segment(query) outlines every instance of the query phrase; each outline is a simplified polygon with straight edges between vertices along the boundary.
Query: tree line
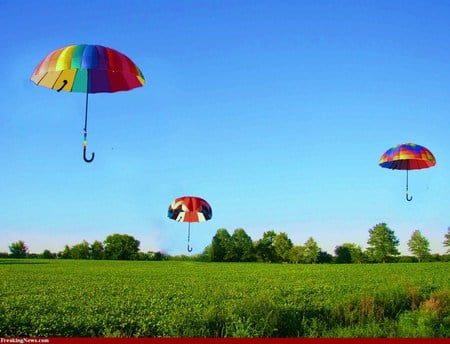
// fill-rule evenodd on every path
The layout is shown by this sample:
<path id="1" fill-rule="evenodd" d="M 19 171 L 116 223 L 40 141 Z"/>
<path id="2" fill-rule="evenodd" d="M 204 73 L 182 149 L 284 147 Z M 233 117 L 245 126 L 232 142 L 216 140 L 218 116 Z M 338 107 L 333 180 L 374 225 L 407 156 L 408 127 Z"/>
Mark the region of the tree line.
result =
<path id="1" fill-rule="evenodd" d="M 255 241 L 241 228 L 235 229 L 231 235 L 226 228 L 218 229 L 211 242 L 202 253 L 192 256 L 171 256 L 161 252 L 140 252 L 140 241 L 127 234 L 111 234 L 103 242 L 97 240 L 92 243 L 85 241 L 72 246 L 66 245 L 62 251 L 55 253 L 45 250 L 40 254 L 32 254 L 28 252 L 28 247 L 21 239 L 9 246 L 10 253 L 0 253 L 0 257 L 60 259 L 129 260 L 192 260 L 218 262 L 252 262 L 306 264 L 321 263 L 375 263 L 398 262 L 450 261 L 450 255 L 431 254 L 428 241 L 418 229 L 413 232 L 407 244 L 412 256 L 401 256 L 398 247 L 400 243 L 393 230 L 388 227 L 386 223 L 379 223 L 369 230 L 368 248 L 364 250 L 359 245 L 352 243 L 344 243 L 335 247 L 334 256 L 322 250 L 312 236 L 302 245 L 295 245 L 285 232 L 276 233 L 272 230 L 264 232 L 262 238 Z M 444 247 L 450 247 L 450 226 L 443 242 Z"/>
<path id="2" fill-rule="evenodd" d="M 286 233 L 282 232 L 277 234 L 273 231 L 268 231 L 264 233 L 262 238 L 254 242 L 242 228 L 238 228 L 231 234 L 225 229 L 219 229 L 213 238 L 211 244 L 205 249 L 204 253 L 210 261 L 221 262 L 266 262 L 303 264 L 320 263 L 367 263 L 405 261 L 416 261 L 449 260 L 448 255 L 432 255 L 430 251 L 429 242 L 418 229 L 413 232 L 408 242 L 408 247 L 413 257 L 401 257 L 398 248 L 400 243 L 393 230 L 388 227 L 386 223 L 380 223 L 369 230 L 368 248 L 364 251 L 359 245 L 352 243 L 345 243 L 335 247 L 334 256 L 322 250 L 312 236 L 302 245 L 294 245 Z M 444 241 L 444 246 L 449 247 L 450 227 Z"/>

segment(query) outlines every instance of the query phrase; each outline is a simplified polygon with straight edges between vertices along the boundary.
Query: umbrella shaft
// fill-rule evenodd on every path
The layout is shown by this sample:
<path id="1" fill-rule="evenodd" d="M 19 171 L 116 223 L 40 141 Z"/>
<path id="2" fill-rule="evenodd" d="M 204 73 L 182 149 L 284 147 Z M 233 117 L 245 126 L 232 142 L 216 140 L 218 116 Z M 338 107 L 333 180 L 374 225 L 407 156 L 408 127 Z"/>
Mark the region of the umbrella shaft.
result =
<path id="1" fill-rule="evenodd" d="M 88 93 L 89 95 L 88 91 L 86 91 L 86 95 L 85 108 L 85 118 L 84 131 L 86 134 L 87 130 L 87 126 L 88 112 Z"/>
<path id="2" fill-rule="evenodd" d="M 406 191 L 408 191 L 408 168 L 406 171 Z"/>

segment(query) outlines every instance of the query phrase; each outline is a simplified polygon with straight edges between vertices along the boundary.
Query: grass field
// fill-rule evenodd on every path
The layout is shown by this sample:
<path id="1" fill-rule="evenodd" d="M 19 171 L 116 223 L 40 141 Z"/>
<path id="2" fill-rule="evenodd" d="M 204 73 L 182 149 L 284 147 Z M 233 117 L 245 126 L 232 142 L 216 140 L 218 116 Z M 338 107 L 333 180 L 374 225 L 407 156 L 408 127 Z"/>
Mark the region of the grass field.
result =
<path id="1" fill-rule="evenodd" d="M 450 337 L 450 263 L 346 265 L 295 265 L 248 263 L 226 263 L 122 261 L 110 261 L 3 259 L 0 263 L 0 336 L 91 337 Z"/>

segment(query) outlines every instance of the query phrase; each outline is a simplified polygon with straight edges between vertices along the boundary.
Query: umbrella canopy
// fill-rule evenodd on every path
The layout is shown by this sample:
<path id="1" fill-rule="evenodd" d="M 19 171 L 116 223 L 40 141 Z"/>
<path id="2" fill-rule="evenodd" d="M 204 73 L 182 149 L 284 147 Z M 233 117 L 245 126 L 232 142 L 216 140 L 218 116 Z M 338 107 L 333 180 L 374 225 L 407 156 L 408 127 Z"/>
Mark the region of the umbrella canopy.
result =
<path id="1" fill-rule="evenodd" d="M 94 152 L 90 159 L 86 158 L 87 134 L 88 94 L 91 93 L 127 91 L 144 85 L 145 81 L 144 77 L 141 71 L 132 60 L 125 55 L 113 49 L 99 45 L 72 45 L 61 48 L 50 53 L 39 63 L 32 74 L 31 79 L 35 84 L 58 91 L 77 92 L 81 92 L 86 94 L 85 119 L 83 149 L 83 157 L 86 162 L 92 162 L 94 158 Z"/>
<path id="2" fill-rule="evenodd" d="M 425 147 L 412 143 L 405 143 L 403 144 L 399 144 L 394 146 L 385 152 L 381 157 L 378 164 L 382 167 L 391 169 L 410 170 L 421 169 L 431 167 L 436 164 L 435 156 Z"/>
<path id="3" fill-rule="evenodd" d="M 168 218 L 181 222 L 188 222 L 188 252 L 192 251 L 192 248 L 190 246 L 190 222 L 203 222 L 211 219 L 212 215 L 212 209 L 208 202 L 203 199 L 199 197 L 191 196 L 184 196 L 175 199 L 169 206 L 168 213 Z"/>
<path id="4" fill-rule="evenodd" d="M 378 164 L 382 167 L 391 169 L 406 170 L 406 199 L 410 202 L 413 198 L 408 196 L 408 171 L 413 170 L 427 168 L 434 166 L 436 164 L 436 160 L 432 153 L 425 147 L 412 143 L 402 143 L 394 146 L 387 150 L 381 157 Z"/>
<path id="5" fill-rule="evenodd" d="M 72 45 L 55 50 L 46 56 L 36 67 L 31 77 L 32 81 L 39 85 L 59 91 L 90 93 L 126 91 L 143 86 L 145 82 L 144 76 L 141 71 L 133 61 L 125 55 L 113 49 L 99 45 Z"/>
<path id="6" fill-rule="evenodd" d="M 168 217 L 174 220 L 181 222 L 203 222 L 211 219 L 212 215 L 212 211 L 211 207 L 208 202 L 203 199 L 199 197 L 191 196 L 184 196 L 175 199 L 170 205 L 168 212 Z"/>

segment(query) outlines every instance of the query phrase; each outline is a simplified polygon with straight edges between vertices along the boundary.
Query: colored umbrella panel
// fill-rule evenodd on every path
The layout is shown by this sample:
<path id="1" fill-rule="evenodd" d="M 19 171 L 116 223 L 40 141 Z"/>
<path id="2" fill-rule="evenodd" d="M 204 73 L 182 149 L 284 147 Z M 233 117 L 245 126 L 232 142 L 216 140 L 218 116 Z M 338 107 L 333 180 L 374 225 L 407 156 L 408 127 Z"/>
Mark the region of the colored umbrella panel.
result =
<path id="1" fill-rule="evenodd" d="M 412 198 L 408 196 L 408 171 L 411 170 L 422 169 L 435 166 L 436 160 L 432 153 L 425 147 L 412 143 L 405 143 L 396 145 L 386 151 L 381 157 L 378 164 L 382 167 L 391 169 L 406 170 L 406 199 L 411 202 Z"/>
<path id="2" fill-rule="evenodd" d="M 99 45 L 72 45 L 62 48 L 56 50 L 47 55 L 36 67 L 30 79 L 39 86 L 46 87 L 57 91 L 78 92 L 86 93 L 85 119 L 83 147 L 83 157 L 86 162 L 92 162 L 94 158 L 94 152 L 89 160 L 86 156 L 87 140 L 88 94 L 91 93 L 127 91 L 144 85 L 145 81 L 144 77 L 141 71 L 133 61 L 125 55 L 113 49 Z"/>
<path id="3" fill-rule="evenodd" d="M 168 217 L 173 220 L 181 222 L 188 222 L 188 252 L 192 251 L 192 248 L 190 246 L 190 222 L 202 222 L 210 220 L 212 217 L 212 209 L 208 202 L 203 199 L 199 197 L 189 196 L 184 196 L 175 199 L 169 206 L 168 213 Z"/>

